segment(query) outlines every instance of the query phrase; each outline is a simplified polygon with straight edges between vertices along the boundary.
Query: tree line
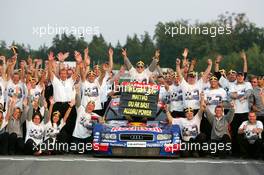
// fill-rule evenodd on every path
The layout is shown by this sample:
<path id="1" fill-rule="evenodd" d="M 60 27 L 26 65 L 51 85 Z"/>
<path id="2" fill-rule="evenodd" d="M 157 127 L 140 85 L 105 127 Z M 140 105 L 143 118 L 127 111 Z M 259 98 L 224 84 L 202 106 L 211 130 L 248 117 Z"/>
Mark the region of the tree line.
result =
<path id="1" fill-rule="evenodd" d="M 12 44 L 18 46 L 19 55 L 18 59 L 26 59 L 29 55 L 34 58 L 46 59 L 48 51 L 53 51 L 55 54 L 61 52 L 70 52 L 70 57 L 66 60 L 74 60 L 74 56 L 73 54 L 75 50 L 82 51 L 87 47 L 89 47 L 92 64 L 99 64 L 107 60 L 108 55 L 107 51 L 110 46 L 114 49 L 114 59 L 115 67 L 118 68 L 123 62 L 121 55 L 121 48 L 127 48 L 129 57 L 132 63 L 141 60 L 148 64 L 151 60 L 155 50 L 160 48 L 160 63 L 161 67 L 166 67 L 175 68 L 175 61 L 177 57 L 181 58 L 181 54 L 185 47 L 189 49 L 189 59 L 195 59 L 198 61 L 196 70 L 199 71 L 205 69 L 207 59 L 210 58 L 214 59 L 218 55 L 222 55 L 224 59 L 221 63 L 221 68 L 228 70 L 232 69 L 237 70 L 242 70 L 242 60 L 240 59 L 239 52 L 243 49 L 246 53 L 248 60 L 249 74 L 264 75 L 264 68 L 261 66 L 264 65 L 264 28 L 256 26 L 253 22 L 249 21 L 245 13 L 232 13 L 226 12 L 226 13 L 219 15 L 216 20 L 209 22 L 202 22 L 196 21 L 194 24 L 187 20 L 179 20 L 171 22 L 159 22 L 155 27 L 154 37 L 147 32 L 141 35 L 134 34 L 133 36 L 127 36 L 125 45 L 121 45 L 119 40 L 115 46 L 105 40 L 102 35 L 94 35 L 90 42 L 86 41 L 82 37 L 78 38 L 73 35 L 61 34 L 63 35 L 57 35 L 53 38 L 51 46 L 42 45 L 37 49 L 31 49 L 30 45 L 27 45 L 14 42 Z M 173 36 L 166 34 L 166 26 L 171 26 L 178 27 L 182 26 L 189 27 L 213 27 L 229 26 L 231 30 L 231 34 L 219 35 L 212 37 L 210 35 L 196 34 L 195 33 L 182 35 Z M 0 41 L 0 54 L 4 55 L 8 57 L 12 54 L 5 41 Z"/>

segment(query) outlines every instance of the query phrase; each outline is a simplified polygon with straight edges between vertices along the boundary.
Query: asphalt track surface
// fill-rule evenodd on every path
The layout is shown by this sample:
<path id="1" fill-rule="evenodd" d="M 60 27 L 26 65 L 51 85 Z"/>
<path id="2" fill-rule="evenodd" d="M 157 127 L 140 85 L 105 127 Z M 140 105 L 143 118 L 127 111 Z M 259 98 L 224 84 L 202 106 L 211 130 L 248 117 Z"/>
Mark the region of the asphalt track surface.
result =
<path id="1" fill-rule="evenodd" d="M 142 175 L 140 174 L 149 175 L 159 174 L 166 175 L 187 175 L 191 174 L 200 175 L 220 175 L 224 174 L 231 175 L 264 175 L 264 161 L 258 160 L 229 159 L 193 158 L 166 159 L 148 158 L 149 159 L 141 158 L 97 158 L 85 155 L 67 155 L 61 156 L 55 155 L 57 156 L 42 156 L 38 157 L 30 156 L 0 156 L 0 175 L 50 175 L 48 174 L 57 175 L 94 175 L 92 174 L 101 175 Z"/>

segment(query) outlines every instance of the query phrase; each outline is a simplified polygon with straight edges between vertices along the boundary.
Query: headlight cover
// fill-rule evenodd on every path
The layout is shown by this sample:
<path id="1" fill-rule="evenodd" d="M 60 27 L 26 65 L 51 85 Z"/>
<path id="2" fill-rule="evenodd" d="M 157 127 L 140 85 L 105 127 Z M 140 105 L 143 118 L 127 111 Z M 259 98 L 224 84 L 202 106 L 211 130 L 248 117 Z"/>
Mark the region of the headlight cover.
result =
<path id="1" fill-rule="evenodd" d="M 112 140 L 116 140 L 117 139 L 117 135 L 112 133 L 102 133 L 101 137 L 103 138 L 101 139 Z"/>
<path id="2" fill-rule="evenodd" d="M 172 137 L 172 135 L 170 134 L 158 134 L 157 136 L 157 140 L 170 140 Z"/>

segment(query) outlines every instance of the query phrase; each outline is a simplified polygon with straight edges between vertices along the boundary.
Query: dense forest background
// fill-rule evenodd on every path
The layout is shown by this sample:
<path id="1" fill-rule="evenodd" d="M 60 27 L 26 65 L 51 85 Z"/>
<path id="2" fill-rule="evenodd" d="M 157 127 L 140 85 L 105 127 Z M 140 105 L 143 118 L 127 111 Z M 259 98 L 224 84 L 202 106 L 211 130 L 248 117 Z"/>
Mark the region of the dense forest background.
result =
<path id="1" fill-rule="evenodd" d="M 178 56 L 180 59 L 184 48 L 189 48 L 189 59 L 195 58 L 198 60 L 197 71 L 205 70 L 206 64 L 206 60 L 209 58 L 214 59 L 217 55 L 221 54 L 224 58 L 221 64 L 221 68 L 229 69 L 242 70 L 242 61 L 239 55 L 240 50 L 244 50 L 246 53 L 248 58 L 249 74 L 264 75 L 264 47 L 264 27 L 258 27 L 253 23 L 249 21 L 245 14 L 242 13 L 238 14 L 225 12 L 227 13 L 219 15 L 217 19 L 213 21 L 204 23 L 198 21 L 191 24 L 186 20 L 180 20 L 173 22 L 159 22 L 156 26 L 154 36 L 150 36 L 147 32 L 139 36 L 135 34 L 132 36 L 127 36 L 126 43 L 122 46 L 119 41 L 115 46 L 106 41 L 102 35 L 95 35 L 90 42 L 86 41 L 82 38 L 64 34 L 60 35 L 56 35 L 53 39 L 51 46 L 41 45 L 38 50 L 31 49 L 30 45 L 28 45 L 14 42 L 12 43 L 18 47 L 19 53 L 18 59 L 25 59 L 30 55 L 35 58 L 47 59 L 47 52 L 52 51 L 56 54 L 60 52 L 70 52 L 70 57 L 67 61 L 75 59 L 73 55 L 74 50 L 82 51 L 87 47 L 89 47 L 92 63 L 101 63 L 107 60 L 107 51 L 109 47 L 114 47 L 114 62 L 117 69 L 123 63 L 123 59 L 121 57 L 121 48 L 127 48 L 128 53 L 130 60 L 134 63 L 141 58 L 146 64 L 150 62 L 156 48 L 161 49 L 160 63 L 161 67 L 166 67 L 175 68 L 175 60 Z M 166 34 L 165 30 L 165 26 L 181 26 L 205 27 L 218 26 L 224 26 L 228 25 L 231 27 L 232 33 L 228 35 L 218 35 L 215 37 L 210 37 L 210 35 L 195 34 L 171 36 Z M 7 45 L 5 41 L 0 41 L 0 54 L 10 57 L 12 53 Z"/>

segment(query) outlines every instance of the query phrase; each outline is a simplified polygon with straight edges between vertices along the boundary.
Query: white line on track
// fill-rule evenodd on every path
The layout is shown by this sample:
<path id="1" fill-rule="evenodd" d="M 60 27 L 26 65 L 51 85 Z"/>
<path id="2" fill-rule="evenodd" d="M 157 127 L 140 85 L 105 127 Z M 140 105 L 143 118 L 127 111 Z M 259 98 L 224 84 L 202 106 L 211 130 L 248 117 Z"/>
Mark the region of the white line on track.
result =
<path id="1" fill-rule="evenodd" d="M 241 160 L 221 160 L 201 159 L 196 160 L 194 159 L 179 159 L 175 160 L 171 159 L 167 160 L 159 159 L 133 159 L 109 158 L 78 158 L 58 157 L 11 157 L 7 156 L 9 157 L 0 157 L 0 161 L 38 161 L 42 162 L 51 161 L 72 162 L 76 161 L 79 162 L 112 162 L 121 163 L 125 162 L 144 163 L 153 163 L 157 162 L 162 163 L 177 163 L 196 164 L 200 163 L 211 164 L 244 164 L 242 165 L 249 164 L 255 164 L 264 165 L 264 161 L 257 161 L 251 160 L 253 161 Z"/>

